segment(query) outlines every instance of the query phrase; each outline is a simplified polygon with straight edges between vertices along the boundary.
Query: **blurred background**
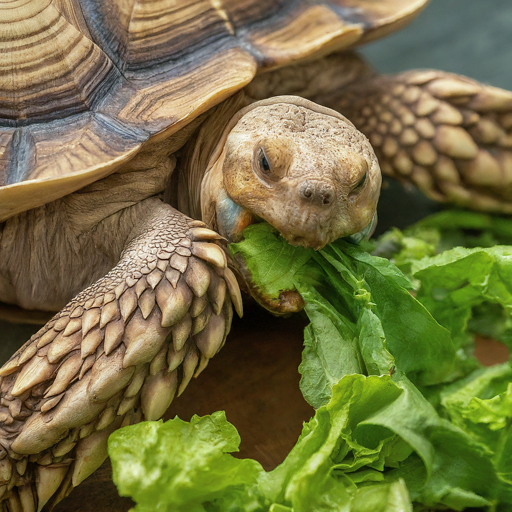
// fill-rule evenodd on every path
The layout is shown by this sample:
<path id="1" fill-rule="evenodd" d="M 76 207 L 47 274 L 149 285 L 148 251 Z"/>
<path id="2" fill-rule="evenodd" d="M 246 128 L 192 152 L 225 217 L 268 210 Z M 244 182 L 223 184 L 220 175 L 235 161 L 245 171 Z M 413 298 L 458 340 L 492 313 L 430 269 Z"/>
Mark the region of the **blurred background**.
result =
<path id="1" fill-rule="evenodd" d="M 404 29 L 388 37 L 365 46 L 360 50 L 381 73 L 394 73 L 414 68 L 433 68 L 465 75 L 491 85 L 508 89 L 512 89 L 512 2 L 508 0 L 433 0 L 418 17 Z"/>
<path id="2" fill-rule="evenodd" d="M 195 412 L 201 415 L 225 408 L 229 420 L 237 426 L 243 439 L 240 455 L 254 457 L 269 469 L 281 461 L 294 443 L 301 429 L 301 421 L 309 418 L 311 410 L 301 397 L 298 387 L 299 376 L 297 372 L 302 346 L 303 318 L 276 319 L 255 306 L 248 306 L 243 321 L 236 320 L 226 347 L 211 363 L 198 380 L 191 383 L 187 392 L 172 405 L 167 417 L 177 414 L 186 420 Z M 433 0 L 414 22 L 398 33 L 361 48 L 361 52 L 379 72 L 393 73 L 415 68 L 433 68 L 465 75 L 491 85 L 512 90 L 512 0 Z M 440 208 L 413 189 L 406 191 L 399 185 L 388 181 L 383 190 L 379 209 L 380 233 L 392 225 L 403 227 Z M 105 465 L 58 507 L 58 511 L 128 510 L 130 501 L 120 500 L 110 481 L 109 467 Z M 15 325 L 0 321 L 0 364 L 4 361 L 39 328 L 33 325 Z M 93 484 L 96 497 L 100 487 L 104 496 L 90 501 Z M 265 421 L 266 413 L 272 422 Z M 288 400 L 279 400 L 279 394 Z"/>

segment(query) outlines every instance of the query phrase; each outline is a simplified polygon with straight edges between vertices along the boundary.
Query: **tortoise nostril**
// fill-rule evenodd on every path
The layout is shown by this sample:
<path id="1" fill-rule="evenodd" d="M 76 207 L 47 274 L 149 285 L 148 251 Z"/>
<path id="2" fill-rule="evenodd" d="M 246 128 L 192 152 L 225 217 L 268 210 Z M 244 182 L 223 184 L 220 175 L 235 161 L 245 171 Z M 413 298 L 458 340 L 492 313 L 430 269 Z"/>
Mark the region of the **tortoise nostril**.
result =
<path id="1" fill-rule="evenodd" d="M 309 180 L 302 183 L 299 188 L 299 194 L 302 199 L 320 206 L 328 206 L 334 201 L 335 195 L 332 186 L 324 182 L 314 181 Z"/>

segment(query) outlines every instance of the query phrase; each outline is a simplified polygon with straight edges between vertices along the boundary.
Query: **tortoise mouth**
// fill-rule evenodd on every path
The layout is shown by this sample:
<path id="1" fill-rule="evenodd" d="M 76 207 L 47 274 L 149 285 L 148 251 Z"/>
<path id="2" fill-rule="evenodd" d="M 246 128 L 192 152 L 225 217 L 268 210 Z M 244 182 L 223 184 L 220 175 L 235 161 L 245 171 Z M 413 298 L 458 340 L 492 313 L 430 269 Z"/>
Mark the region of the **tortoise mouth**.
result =
<path id="1" fill-rule="evenodd" d="M 287 316 L 300 311 L 304 308 L 305 304 L 304 300 L 300 294 L 295 290 L 281 290 L 278 298 L 272 297 L 264 293 L 259 286 L 255 283 L 251 273 L 244 259 L 235 254 L 233 263 L 235 267 L 234 270 L 242 290 L 253 298 L 263 307 L 276 316 Z M 359 232 L 343 238 L 351 243 L 357 244 L 363 240 L 368 240 L 375 230 L 377 223 L 377 214 L 375 214 L 371 221 L 364 229 Z M 238 241 L 244 240 L 243 230 L 251 224 L 261 223 L 266 221 L 246 211 L 246 223 L 243 228 L 237 235 Z M 300 239 L 290 240 L 286 238 L 287 242 L 293 245 L 303 245 Z M 323 244 L 321 248 L 327 244 Z"/>
<path id="2" fill-rule="evenodd" d="M 250 296 L 263 307 L 276 316 L 286 316 L 302 310 L 305 303 L 299 293 L 293 290 L 283 290 L 277 299 L 264 294 L 254 281 L 250 271 L 242 258 L 234 256 L 233 267 L 241 290 Z M 223 194 L 217 204 L 216 220 L 218 232 L 231 243 L 241 242 L 244 238 L 243 230 L 252 224 L 261 223 L 267 221 L 232 201 L 227 195 Z"/>
<path id="3" fill-rule="evenodd" d="M 233 261 L 239 283 L 241 289 L 252 297 L 263 307 L 275 315 L 288 315 L 302 310 L 305 304 L 301 295 L 296 290 L 282 290 L 278 298 L 266 296 L 255 282 L 250 271 L 241 257 L 235 257 Z M 244 231 L 249 225 L 264 222 L 270 224 L 266 220 L 237 204 L 224 193 L 217 204 L 216 220 L 219 233 L 231 243 L 241 242 L 244 238 Z M 311 236 L 306 237 L 299 234 L 284 234 L 275 226 L 289 244 L 319 250 L 335 240 L 330 233 L 320 233 L 315 237 Z M 369 224 L 361 231 L 345 237 L 349 241 L 356 244 L 362 240 L 370 237 L 376 227 L 376 213 Z"/>
<path id="4" fill-rule="evenodd" d="M 234 202 L 227 195 L 218 202 L 216 223 L 220 234 L 226 238 L 231 243 L 241 242 L 244 238 L 243 232 L 249 225 L 259 223 L 266 222 L 278 230 L 283 238 L 292 246 L 300 246 L 317 250 L 321 249 L 336 239 L 331 230 L 327 229 L 316 232 L 316 230 L 311 230 L 308 232 L 303 226 L 296 226 L 296 229 L 284 230 L 271 222 Z"/>

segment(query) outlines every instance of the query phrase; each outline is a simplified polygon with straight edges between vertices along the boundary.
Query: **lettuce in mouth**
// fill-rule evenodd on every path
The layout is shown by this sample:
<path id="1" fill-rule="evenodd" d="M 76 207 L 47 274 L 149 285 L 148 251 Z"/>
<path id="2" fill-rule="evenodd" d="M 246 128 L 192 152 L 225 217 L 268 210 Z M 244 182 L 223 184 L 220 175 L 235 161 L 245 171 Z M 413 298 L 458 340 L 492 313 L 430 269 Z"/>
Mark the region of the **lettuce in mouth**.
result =
<path id="1" fill-rule="evenodd" d="M 119 492 L 136 500 L 136 511 L 238 511 L 302 512 L 311 511 L 381 512 L 482 507 L 495 512 L 512 509 L 512 369 L 508 363 L 484 369 L 473 356 L 471 328 L 486 324 L 481 313 L 493 308 L 501 314 L 504 334 L 512 306 L 512 247 L 504 246 L 443 249 L 450 246 L 444 225 L 458 231 L 464 243 L 479 230 L 497 242 L 512 232 L 512 222 L 490 226 L 483 214 L 444 213 L 405 233 L 395 231 L 381 238 L 371 249 L 396 261 L 397 265 L 340 239 L 319 252 L 291 247 L 268 224 L 254 224 L 245 229 L 245 240 L 230 247 L 234 257 L 243 259 L 262 295 L 274 297 L 289 289 L 301 293 L 310 322 L 305 331 L 305 346 L 300 367 L 302 394 L 317 410 L 283 464 L 266 473 L 256 461 L 233 458 L 241 440 L 222 412 L 185 422 L 178 418 L 165 422 L 147 422 L 121 429 L 112 435 L 108 447 Z M 483 321 L 471 324 L 475 316 Z"/>

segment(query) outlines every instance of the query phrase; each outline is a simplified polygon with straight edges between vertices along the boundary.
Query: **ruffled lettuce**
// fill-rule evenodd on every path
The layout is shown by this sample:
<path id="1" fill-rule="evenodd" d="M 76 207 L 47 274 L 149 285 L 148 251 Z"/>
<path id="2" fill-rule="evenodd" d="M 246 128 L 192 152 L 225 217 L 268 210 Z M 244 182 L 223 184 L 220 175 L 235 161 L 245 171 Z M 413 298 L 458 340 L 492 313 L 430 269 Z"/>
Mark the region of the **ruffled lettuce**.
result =
<path id="1" fill-rule="evenodd" d="M 283 290 L 298 289 L 306 303 L 305 309 L 311 323 L 305 330 L 305 346 L 300 370 L 302 394 L 317 410 L 285 461 L 272 472 L 265 472 L 257 462 L 232 458 L 240 442 L 237 432 L 221 412 L 186 423 L 177 418 L 166 423 L 152 422 L 124 428 L 112 435 L 109 445 L 115 480 L 121 494 L 134 498 L 137 511 L 261 511 L 282 512 L 331 511 L 360 512 L 447 508 L 458 510 L 477 506 L 498 512 L 512 509 L 512 370 L 509 363 L 483 369 L 472 355 L 471 328 L 489 328 L 486 311 L 500 319 L 498 332 L 506 339 L 512 304 L 512 249 L 508 247 L 453 249 L 438 253 L 449 246 L 450 236 L 471 246 L 473 242 L 512 242 L 512 222 L 478 214 L 442 213 L 404 233 L 395 231 L 382 237 L 371 249 L 388 258 L 377 257 L 341 240 L 318 252 L 291 247 L 269 226 L 262 224 L 247 227 L 244 242 L 230 246 L 235 257 L 244 259 L 263 295 L 277 297 Z M 397 262 L 402 271 L 387 259 Z"/>
<path id="2" fill-rule="evenodd" d="M 235 459 L 230 453 L 238 450 L 240 439 L 235 427 L 227 422 L 224 412 L 219 412 L 201 418 L 195 415 L 188 423 L 177 418 L 167 422 L 144 422 L 115 432 L 109 439 L 109 452 L 113 465 L 113 475 L 121 495 L 130 496 L 137 502 L 137 511 L 156 511 L 179 510 L 194 512 L 205 510 L 201 503 L 213 500 L 218 497 L 236 495 L 237 490 L 255 483 L 262 469 L 256 461 Z"/>

